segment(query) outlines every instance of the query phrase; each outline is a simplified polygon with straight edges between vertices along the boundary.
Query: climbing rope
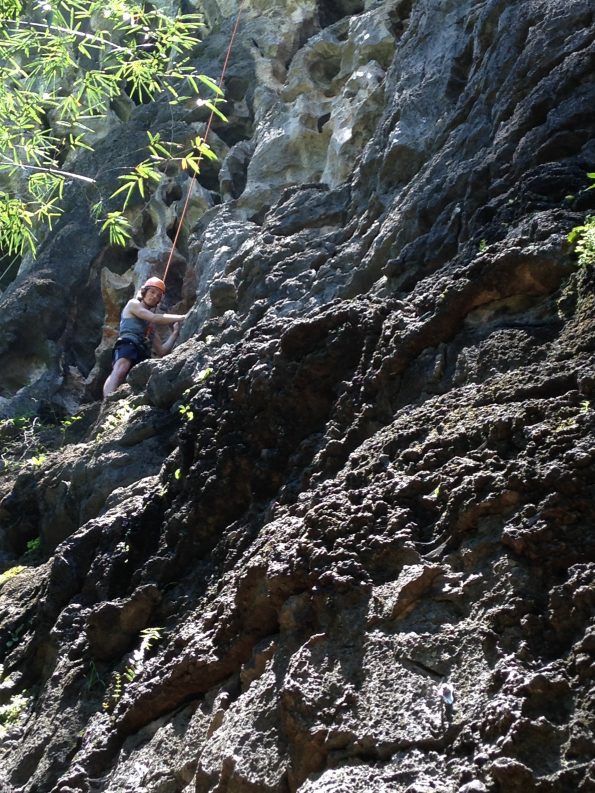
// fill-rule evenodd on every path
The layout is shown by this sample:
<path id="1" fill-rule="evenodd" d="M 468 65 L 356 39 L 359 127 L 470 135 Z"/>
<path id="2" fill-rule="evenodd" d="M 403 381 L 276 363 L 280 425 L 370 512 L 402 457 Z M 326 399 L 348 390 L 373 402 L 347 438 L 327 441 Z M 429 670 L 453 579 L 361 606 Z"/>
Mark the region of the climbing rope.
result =
<path id="1" fill-rule="evenodd" d="M 198 169 L 203 158 L 203 152 L 200 150 L 197 162 L 197 168 L 193 173 L 174 238 L 162 280 L 165 282 L 176 248 L 179 236 L 183 226 L 194 184 L 197 179 Z M 232 32 L 224 61 L 218 84 L 219 88 L 222 88 L 225 75 L 239 26 L 242 10 L 240 5 L 235 23 Z M 211 111 L 202 143 L 206 144 L 215 113 L 213 109 Z"/>

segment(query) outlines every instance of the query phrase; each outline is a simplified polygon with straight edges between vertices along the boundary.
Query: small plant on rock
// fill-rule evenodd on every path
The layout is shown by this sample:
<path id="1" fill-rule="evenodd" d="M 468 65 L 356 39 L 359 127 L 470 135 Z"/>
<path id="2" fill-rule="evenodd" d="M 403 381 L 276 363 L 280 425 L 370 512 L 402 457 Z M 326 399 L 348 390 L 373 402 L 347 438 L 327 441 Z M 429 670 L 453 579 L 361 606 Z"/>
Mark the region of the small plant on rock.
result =
<path id="1" fill-rule="evenodd" d="M 94 438 L 98 441 L 105 433 L 116 429 L 129 420 L 134 413 L 134 409 L 128 404 L 124 403 L 113 414 L 109 415 Z"/>
<path id="2" fill-rule="evenodd" d="M 28 459 L 28 464 L 33 467 L 41 467 L 45 461 L 48 456 L 42 453 L 37 454 L 33 456 Z"/>
<path id="3" fill-rule="evenodd" d="M 191 409 L 189 405 L 180 405 L 179 412 L 186 421 L 191 422 L 194 418 L 194 413 Z"/>
<path id="4" fill-rule="evenodd" d="M 572 229 L 567 238 L 570 243 L 574 245 L 575 252 L 578 254 L 578 263 L 583 266 L 595 264 L 595 216 L 588 214 L 583 225 L 577 226 Z M 595 172 L 587 173 L 587 178 L 593 182 L 586 190 L 595 189 Z"/>
<path id="5" fill-rule="evenodd" d="M 574 249 L 578 256 L 578 264 L 584 266 L 595 264 L 595 216 L 587 216 L 584 224 L 573 228 L 568 236 L 568 241 L 574 245 Z"/>
<path id="6" fill-rule="evenodd" d="M 8 570 L 0 575 L 0 590 L 4 585 L 4 584 L 16 575 L 23 572 L 26 568 L 23 567 L 23 565 L 17 565 L 16 567 L 12 567 Z"/>
<path id="7" fill-rule="evenodd" d="M 103 675 L 100 674 L 94 661 L 91 661 L 88 675 L 86 676 L 86 680 L 85 687 L 89 693 L 97 687 L 105 687 Z"/>
<path id="8" fill-rule="evenodd" d="M 0 467 L 0 473 L 10 473 L 18 471 L 24 466 L 35 468 L 41 466 L 46 458 L 47 449 L 42 439 L 44 429 L 38 417 L 21 416 L 0 421 L 0 458 L 2 463 Z"/>
<path id="9" fill-rule="evenodd" d="M 10 728 L 17 724 L 21 721 L 29 702 L 29 698 L 22 694 L 15 694 L 8 702 L 0 707 L 0 737 L 8 732 Z"/>
<path id="10" fill-rule="evenodd" d="M 141 631 L 141 644 L 131 655 L 129 661 L 122 674 L 118 672 L 113 672 L 111 683 L 106 698 L 102 704 L 103 711 L 110 712 L 114 709 L 121 698 L 124 686 L 128 683 L 132 683 L 141 671 L 145 660 L 146 655 L 154 644 L 161 639 L 163 629 L 159 627 L 153 627 Z"/>
<path id="11" fill-rule="evenodd" d="M 27 550 L 26 553 L 35 553 L 41 549 L 41 537 L 37 537 L 28 541 L 26 546 Z"/>
<path id="12" fill-rule="evenodd" d="M 213 369 L 210 367 L 206 367 L 205 369 L 201 370 L 198 374 L 196 378 L 197 382 L 202 383 L 206 381 L 213 373 Z"/>
<path id="13" fill-rule="evenodd" d="M 20 565 L 11 568 L 6 571 L 0 575 L 0 588 L 9 580 L 16 576 L 27 568 L 23 567 L 25 566 Z"/>
<path id="14" fill-rule="evenodd" d="M 125 670 L 124 675 L 129 682 L 132 682 L 141 670 L 144 662 L 146 653 L 150 650 L 154 643 L 160 640 L 161 636 L 162 628 L 158 627 L 144 629 L 141 633 L 142 640 L 140 646 L 132 655 L 129 666 Z"/>
<path id="15" fill-rule="evenodd" d="M 120 700 L 122 693 L 122 678 L 119 672 L 114 672 L 112 676 L 111 684 L 105 700 L 103 701 L 102 706 L 103 710 L 107 712 L 111 712 Z"/>
<path id="16" fill-rule="evenodd" d="M 67 418 L 61 421 L 60 424 L 62 436 L 62 443 L 64 444 L 66 441 L 66 437 L 67 433 L 73 426 L 77 422 L 82 420 L 82 417 L 78 415 L 74 415 Z"/>

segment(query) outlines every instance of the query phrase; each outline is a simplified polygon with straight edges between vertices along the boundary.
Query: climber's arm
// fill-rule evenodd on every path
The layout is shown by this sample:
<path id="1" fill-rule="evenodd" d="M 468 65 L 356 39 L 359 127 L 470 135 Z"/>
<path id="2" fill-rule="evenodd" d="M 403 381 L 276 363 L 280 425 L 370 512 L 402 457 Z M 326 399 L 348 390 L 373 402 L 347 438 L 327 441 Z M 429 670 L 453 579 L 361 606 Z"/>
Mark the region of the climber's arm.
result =
<path id="1" fill-rule="evenodd" d="M 154 313 L 142 305 L 141 301 L 135 299 L 131 299 L 126 306 L 123 313 L 123 317 L 134 316 L 138 318 L 152 323 L 156 325 L 168 325 L 174 323 L 183 321 L 187 315 L 173 314 L 158 314 Z"/>
<path id="2" fill-rule="evenodd" d="M 154 334 L 152 346 L 155 353 L 161 357 L 171 352 L 179 334 L 180 327 L 178 322 L 175 322 L 168 338 L 165 342 L 162 342 L 157 332 Z"/>

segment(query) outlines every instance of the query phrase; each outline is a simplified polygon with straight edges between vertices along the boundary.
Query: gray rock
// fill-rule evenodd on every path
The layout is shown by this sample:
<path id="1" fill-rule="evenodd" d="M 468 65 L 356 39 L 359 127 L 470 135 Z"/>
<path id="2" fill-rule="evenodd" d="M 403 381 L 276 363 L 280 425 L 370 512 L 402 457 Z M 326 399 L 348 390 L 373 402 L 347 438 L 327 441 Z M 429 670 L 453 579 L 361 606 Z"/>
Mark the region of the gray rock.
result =
<path id="1" fill-rule="evenodd" d="M 168 280 L 168 304 L 189 312 L 178 347 L 168 356 L 134 366 L 126 384 L 100 406 L 88 407 L 72 436 L 40 420 L 59 407 L 73 411 L 97 392 L 121 303 L 147 270 L 162 267 L 188 179 L 171 169 L 148 208 L 134 207 L 135 247 L 120 253 L 98 243 L 80 200 L 42 246 L 39 270 L 29 262 L 1 298 L 2 409 L 8 414 L 44 402 L 35 426 L 1 425 L 0 545 L 6 577 L 0 579 L 1 708 L 25 691 L 31 702 L 0 737 L 1 782 L 13 790 L 277 791 L 378 793 L 587 790 L 592 778 L 593 524 L 592 418 L 593 272 L 577 268 L 566 234 L 595 206 L 585 173 L 592 168 L 592 13 L 587 0 L 518 2 L 270 2 L 246 3 L 227 84 L 230 126 L 214 125 L 223 164 L 205 171 Z M 185 141 L 205 123 L 204 108 L 156 104 L 132 109 L 86 164 L 121 163 L 145 138 L 145 125 Z M 238 4 L 209 0 L 204 8 L 210 28 L 195 66 L 217 78 Z M 159 639 L 140 653 L 143 629 L 159 628 Z M 39 535 L 42 549 L 26 548 Z"/>
<path id="2" fill-rule="evenodd" d="M 458 793 L 487 793 L 487 788 L 483 782 L 479 780 L 473 780 L 463 785 L 458 789 Z"/>

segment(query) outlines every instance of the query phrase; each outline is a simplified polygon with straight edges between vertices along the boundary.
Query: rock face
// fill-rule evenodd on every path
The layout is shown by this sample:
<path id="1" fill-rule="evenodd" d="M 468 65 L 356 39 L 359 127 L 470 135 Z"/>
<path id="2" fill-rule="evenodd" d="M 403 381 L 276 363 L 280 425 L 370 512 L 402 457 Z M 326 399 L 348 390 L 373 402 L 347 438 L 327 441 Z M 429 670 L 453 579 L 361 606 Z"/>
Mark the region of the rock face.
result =
<path id="1" fill-rule="evenodd" d="M 563 793 L 593 789 L 593 749 L 595 452 L 594 274 L 578 267 L 566 236 L 595 206 L 586 175 L 595 165 L 592 6 L 586 1 L 422 0 L 308 2 L 246 2 L 226 79 L 228 126 L 214 125 L 221 167 L 207 169 L 192 189 L 192 210 L 168 280 L 170 304 L 189 310 L 181 343 L 169 357 L 135 366 L 126 384 L 101 406 L 96 402 L 120 304 L 147 273 L 160 273 L 190 185 L 184 174 L 168 174 L 146 208 L 137 208 L 136 248 L 119 252 L 102 246 L 79 195 L 40 253 L 3 294 L 0 318 L 1 410 L 9 418 L 35 410 L 38 418 L 0 424 L 4 465 L 0 482 L 0 550 L 6 575 L 0 578 L 0 790 L 28 793 L 249 793 L 385 793 Z M 195 110 L 157 105 L 137 108 L 81 165 L 89 168 L 134 151 L 148 126 L 188 141 L 206 120 Z M 217 77 L 237 11 L 237 3 L 208 1 L 203 8 L 210 29 L 196 67 Z"/>

